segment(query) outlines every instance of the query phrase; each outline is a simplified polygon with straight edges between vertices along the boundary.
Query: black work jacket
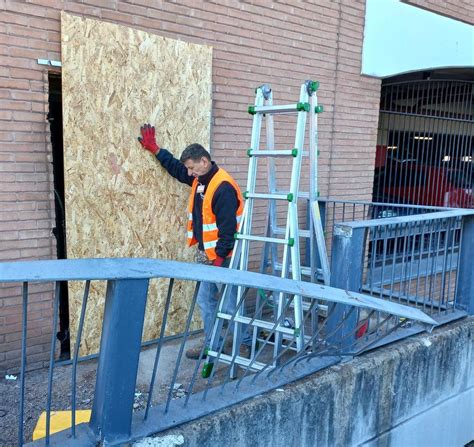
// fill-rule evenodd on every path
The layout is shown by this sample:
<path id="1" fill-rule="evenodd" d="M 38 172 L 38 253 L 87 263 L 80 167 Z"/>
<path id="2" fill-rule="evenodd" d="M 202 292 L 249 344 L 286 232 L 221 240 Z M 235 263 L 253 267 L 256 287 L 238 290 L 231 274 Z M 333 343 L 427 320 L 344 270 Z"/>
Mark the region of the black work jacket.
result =
<path id="1" fill-rule="evenodd" d="M 215 250 L 217 255 L 225 258 L 234 247 L 234 236 L 237 226 L 236 214 L 239 206 L 239 201 L 234 187 L 229 182 L 222 182 L 215 192 L 212 202 L 212 210 L 216 217 L 216 223 L 218 230 L 218 241 Z M 202 176 L 198 177 L 198 182 L 205 187 L 204 192 L 196 193 L 194 198 L 193 217 L 193 228 L 194 236 L 198 242 L 198 246 L 200 250 L 204 250 L 202 231 L 202 213 L 203 199 L 207 189 L 208 184 L 219 169 L 216 163 L 212 161 L 212 166 L 209 172 Z M 168 150 L 161 148 L 156 155 L 157 159 L 170 175 L 182 183 L 192 186 L 195 177 L 188 175 L 187 169 L 181 161 L 175 158 Z"/>

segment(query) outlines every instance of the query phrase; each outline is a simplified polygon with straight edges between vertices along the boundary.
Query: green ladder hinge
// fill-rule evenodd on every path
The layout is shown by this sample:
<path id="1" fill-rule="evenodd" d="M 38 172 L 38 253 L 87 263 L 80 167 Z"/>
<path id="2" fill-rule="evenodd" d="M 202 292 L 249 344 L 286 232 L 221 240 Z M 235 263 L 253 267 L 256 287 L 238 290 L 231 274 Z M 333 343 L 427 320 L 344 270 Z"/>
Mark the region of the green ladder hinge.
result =
<path id="1" fill-rule="evenodd" d="M 302 103 L 303 102 L 299 102 L 296 107 L 297 111 L 301 112 L 302 111 L 309 112 L 310 110 L 310 104 L 306 102 Z"/>
<path id="2" fill-rule="evenodd" d="M 308 93 L 310 96 L 314 93 L 319 89 L 319 81 L 310 81 L 307 83 L 307 87 Z"/>

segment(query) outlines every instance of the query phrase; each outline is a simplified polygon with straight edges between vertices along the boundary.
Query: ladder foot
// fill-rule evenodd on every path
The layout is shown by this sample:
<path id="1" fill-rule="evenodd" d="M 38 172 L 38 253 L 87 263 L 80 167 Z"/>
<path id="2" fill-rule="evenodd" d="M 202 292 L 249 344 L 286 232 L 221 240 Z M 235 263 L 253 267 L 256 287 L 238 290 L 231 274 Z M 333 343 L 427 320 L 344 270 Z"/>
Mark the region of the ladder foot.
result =
<path id="1" fill-rule="evenodd" d="M 212 363 L 205 363 L 202 368 L 201 374 L 202 378 L 204 378 L 205 379 L 210 377 L 214 364 Z"/>

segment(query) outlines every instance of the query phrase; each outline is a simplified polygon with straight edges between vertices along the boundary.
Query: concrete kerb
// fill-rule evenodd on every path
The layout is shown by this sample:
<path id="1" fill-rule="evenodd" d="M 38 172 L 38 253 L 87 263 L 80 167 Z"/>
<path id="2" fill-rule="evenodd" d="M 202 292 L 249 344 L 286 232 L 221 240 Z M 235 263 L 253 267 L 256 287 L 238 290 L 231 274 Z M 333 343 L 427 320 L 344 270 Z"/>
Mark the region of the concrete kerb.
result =
<path id="1" fill-rule="evenodd" d="M 179 439 L 181 443 L 174 445 L 195 446 L 209 445 L 224 446 L 307 446 L 350 445 L 378 443 L 394 445 L 404 436 L 403 430 L 419 417 L 434 414 L 431 410 L 441 408 L 461 397 L 461 402 L 471 402 L 474 394 L 474 317 L 469 317 L 437 329 L 431 334 L 421 334 L 390 345 L 319 372 L 309 377 L 248 401 L 159 434 L 154 438 L 147 438 L 148 445 L 170 445 L 174 444 L 160 444 L 161 440 Z M 442 429 L 448 435 L 457 436 L 457 442 L 468 442 L 474 438 L 474 427 L 470 424 L 462 424 L 461 428 L 437 423 L 438 428 L 434 429 L 432 424 L 426 425 L 419 435 L 426 439 L 439 436 L 436 432 Z M 474 420 L 474 405 L 467 404 L 467 412 L 459 408 L 459 414 L 453 424 L 461 424 L 465 417 Z M 449 419 L 444 412 L 446 424 Z"/>

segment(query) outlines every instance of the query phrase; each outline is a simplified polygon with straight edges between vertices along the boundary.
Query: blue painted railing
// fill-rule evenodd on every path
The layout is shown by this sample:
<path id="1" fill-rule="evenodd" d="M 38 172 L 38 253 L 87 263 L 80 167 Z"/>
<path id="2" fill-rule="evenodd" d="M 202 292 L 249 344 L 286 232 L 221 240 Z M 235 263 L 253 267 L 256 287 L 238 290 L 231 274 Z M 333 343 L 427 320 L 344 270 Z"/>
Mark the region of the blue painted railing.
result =
<path id="1" fill-rule="evenodd" d="M 315 283 L 293 281 L 260 274 L 178 262 L 147 259 L 94 259 L 0 263 L 0 284 L 22 283 L 23 320 L 22 359 L 20 378 L 18 445 L 24 445 L 23 414 L 25 402 L 25 374 L 27 363 L 27 315 L 31 282 L 54 282 L 56 286 L 52 327 L 51 351 L 46 410 L 47 414 L 46 437 L 34 445 L 93 445 L 101 441 L 114 445 L 140 438 L 215 411 L 291 382 L 368 349 L 474 312 L 474 282 L 472 264 L 474 257 L 474 212 L 470 210 L 448 210 L 430 209 L 418 214 L 383 212 L 374 220 L 369 207 L 362 209 L 366 218 L 361 220 L 355 207 L 361 202 L 345 204 L 343 223 L 336 221 L 340 208 L 335 210 L 333 220 L 327 218 L 330 205 L 326 202 L 326 229 L 333 233 L 331 244 L 331 287 Z M 253 321 L 266 319 L 268 331 L 260 340 L 260 347 L 235 381 L 231 381 L 228 373 L 235 364 L 226 364 L 219 382 L 213 375 L 205 380 L 199 378 L 204 352 L 187 381 L 184 399 L 171 399 L 195 312 L 196 294 L 201 281 L 214 282 L 217 277 L 223 286 L 241 286 L 247 292 L 244 296 L 287 294 L 289 309 L 293 295 L 301 295 L 309 304 L 308 315 L 324 303 L 326 311 L 318 324 L 305 334 L 305 347 L 299 351 L 295 349 L 297 328 L 289 329 L 284 349 L 275 358 L 271 340 L 283 323 L 257 307 L 247 315 Z M 51 435 L 49 417 L 51 413 L 57 320 L 61 281 L 84 281 L 84 296 L 73 358 L 71 394 L 72 429 Z M 76 407 L 76 379 L 80 345 L 91 282 L 107 280 L 104 315 L 91 422 L 75 427 L 74 418 Z M 157 344 L 146 409 L 142 412 L 133 412 L 134 396 L 149 282 L 153 278 L 168 278 L 167 297 L 163 307 L 161 332 Z M 175 279 L 195 283 L 195 292 L 187 309 L 186 328 L 178 348 L 167 394 L 161 401 L 152 402 L 153 390 L 159 370 L 160 358 Z M 351 213 L 360 220 L 351 221 L 346 211 L 352 207 Z M 235 312 L 229 323 L 234 324 Z"/>
<path id="2" fill-rule="evenodd" d="M 164 309 L 162 335 L 165 330 L 174 281 L 178 279 L 196 283 L 196 291 L 201 281 L 214 281 L 218 277 L 221 284 L 269 293 L 283 291 L 287 296 L 302 295 L 313 303 L 339 304 L 368 312 L 378 312 L 431 326 L 437 323 L 418 309 L 384 301 L 370 296 L 312 283 L 295 281 L 249 272 L 244 272 L 201 265 L 149 259 L 84 259 L 76 260 L 40 261 L 5 263 L 0 264 L 0 283 L 12 283 L 19 282 L 23 284 L 23 314 L 28 313 L 28 283 L 53 281 L 57 284 L 54 305 L 53 334 L 55 334 L 59 296 L 59 282 L 64 281 L 85 281 L 84 298 L 77 337 L 80 343 L 91 281 L 107 280 L 103 325 L 91 422 L 51 436 L 49 421 L 53 383 L 55 339 L 53 335 L 46 405 L 47 418 L 46 439 L 34 442 L 39 445 L 69 445 L 73 440 L 88 446 L 100 441 L 115 445 L 145 436 L 238 402 L 297 379 L 338 362 L 346 353 L 330 340 L 336 336 L 323 323 L 312 336 L 308 336 L 304 350 L 295 353 L 296 334 L 287 339 L 284 352 L 277 363 L 270 348 L 258 361 L 264 367 L 258 372 L 249 365 L 237 381 L 225 380 L 217 386 L 213 376 L 196 386 L 201 361 L 197 362 L 194 372 L 187 385 L 185 401 L 172 400 L 171 396 L 189 332 L 190 323 L 195 313 L 196 292 L 188 310 L 186 329 L 177 356 L 167 398 L 150 407 L 161 344 L 157 347 L 155 365 L 150 385 L 147 409 L 142 415 L 133 413 L 134 396 L 149 280 L 153 278 L 169 278 L 168 295 Z M 27 364 L 26 347 L 26 318 L 23 331 L 19 433 L 19 445 L 23 442 L 23 427 L 24 389 L 25 369 Z M 78 356 L 78 345 L 76 345 L 72 374 L 71 409 L 74 416 L 76 408 L 76 375 Z M 282 322 L 269 318 L 268 335 L 259 352 L 263 350 Z M 353 344 L 358 342 L 352 333 Z"/>

